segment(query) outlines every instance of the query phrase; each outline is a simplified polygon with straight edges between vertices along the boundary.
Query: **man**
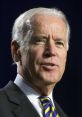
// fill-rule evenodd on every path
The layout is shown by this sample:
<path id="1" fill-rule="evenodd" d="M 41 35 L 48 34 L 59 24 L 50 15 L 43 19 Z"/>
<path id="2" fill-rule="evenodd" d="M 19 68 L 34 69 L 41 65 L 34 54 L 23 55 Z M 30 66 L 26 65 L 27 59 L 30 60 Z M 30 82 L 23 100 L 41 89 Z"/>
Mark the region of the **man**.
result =
<path id="1" fill-rule="evenodd" d="M 12 57 L 14 61 L 17 65 L 17 74 L 16 78 L 14 82 L 9 82 L 7 86 L 0 90 L 0 117 L 52 117 L 67 117 L 60 107 L 59 106 L 53 99 L 52 92 L 53 94 L 53 89 L 55 86 L 61 79 L 65 69 L 66 60 L 67 56 L 67 52 L 69 47 L 69 42 L 70 28 L 66 18 L 64 14 L 60 11 L 56 9 L 40 8 L 34 8 L 24 13 L 17 18 L 14 24 L 12 32 L 12 38 L 11 47 Z M 43 108 L 47 107 L 47 110 Z M 47 103 L 48 101 L 48 107 L 47 105 L 46 107 Z M 45 100 L 47 100 L 46 102 L 45 104 Z M 42 103 L 41 100 L 43 101 Z"/>

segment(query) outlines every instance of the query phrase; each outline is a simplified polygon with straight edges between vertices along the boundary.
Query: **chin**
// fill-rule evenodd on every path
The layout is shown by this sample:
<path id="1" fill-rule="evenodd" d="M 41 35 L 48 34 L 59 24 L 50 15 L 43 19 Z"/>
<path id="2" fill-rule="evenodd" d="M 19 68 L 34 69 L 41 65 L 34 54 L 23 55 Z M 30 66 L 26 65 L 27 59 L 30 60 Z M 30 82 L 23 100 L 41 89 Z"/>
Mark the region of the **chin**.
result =
<path id="1" fill-rule="evenodd" d="M 41 81 L 46 84 L 49 85 L 55 84 L 59 82 L 61 80 L 59 78 L 53 77 L 49 77 L 45 76 L 47 77 L 41 77 Z"/>

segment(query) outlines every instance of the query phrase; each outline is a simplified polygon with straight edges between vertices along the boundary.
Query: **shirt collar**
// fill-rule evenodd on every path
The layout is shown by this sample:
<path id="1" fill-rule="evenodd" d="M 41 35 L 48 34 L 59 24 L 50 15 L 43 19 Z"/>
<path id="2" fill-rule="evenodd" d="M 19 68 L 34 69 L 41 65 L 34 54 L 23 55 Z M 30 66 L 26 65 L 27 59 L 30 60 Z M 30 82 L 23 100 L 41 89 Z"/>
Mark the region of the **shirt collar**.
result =
<path id="1" fill-rule="evenodd" d="M 39 93 L 34 90 L 34 89 L 27 84 L 23 77 L 19 74 L 18 73 L 14 82 L 23 92 L 27 97 L 31 99 L 32 98 L 33 100 L 33 96 L 35 98 L 37 98 L 41 95 Z M 53 100 L 52 91 L 48 96 L 52 101 L 53 103 Z"/>

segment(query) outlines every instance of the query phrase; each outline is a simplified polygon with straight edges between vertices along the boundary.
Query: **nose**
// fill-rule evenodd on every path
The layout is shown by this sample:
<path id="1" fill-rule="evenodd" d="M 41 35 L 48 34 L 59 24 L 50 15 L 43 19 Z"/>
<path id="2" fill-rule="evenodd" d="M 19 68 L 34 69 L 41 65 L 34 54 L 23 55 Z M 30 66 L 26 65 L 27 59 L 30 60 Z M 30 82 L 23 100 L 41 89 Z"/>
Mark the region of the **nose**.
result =
<path id="1" fill-rule="evenodd" d="M 50 42 L 49 40 L 45 47 L 45 51 L 44 54 L 47 58 L 48 57 L 56 56 L 56 48 L 54 40 L 50 40 Z"/>

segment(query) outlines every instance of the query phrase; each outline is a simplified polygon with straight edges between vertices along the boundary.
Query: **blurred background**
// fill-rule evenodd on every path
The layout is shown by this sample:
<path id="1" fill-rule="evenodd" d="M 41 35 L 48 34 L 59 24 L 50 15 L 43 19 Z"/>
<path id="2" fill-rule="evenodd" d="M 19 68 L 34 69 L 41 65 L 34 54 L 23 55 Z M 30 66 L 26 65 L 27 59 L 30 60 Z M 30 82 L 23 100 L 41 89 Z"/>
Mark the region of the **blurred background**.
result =
<path id="1" fill-rule="evenodd" d="M 10 47 L 11 43 L 11 33 L 13 24 L 15 19 L 23 12 L 31 8 L 42 6 L 40 7 L 56 7 L 62 10 L 66 15 L 70 25 L 71 29 L 70 48 L 68 53 L 68 57 L 67 62 L 66 69 L 62 79 L 57 85 L 54 90 L 54 97 L 56 101 L 60 104 L 63 109 L 67 114 L 70 117 L 82 117 L 81 110 L 82 112 L 82 77 L 81 71 L 82 61 L 82 5 L 80 0 L 39 0 L 10 0 L 12 1 L 6 0 L 1 0 L 0 3 L 0 56 L 0 88 L 1 88 L 7 84 L 9 80 L 14 80 L 14 79 L 16 75 L 16 66 L 12 64 L 13 62 L 11 55 Z"/>

